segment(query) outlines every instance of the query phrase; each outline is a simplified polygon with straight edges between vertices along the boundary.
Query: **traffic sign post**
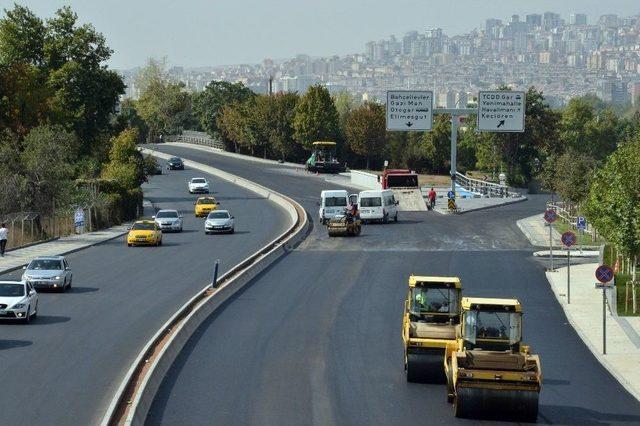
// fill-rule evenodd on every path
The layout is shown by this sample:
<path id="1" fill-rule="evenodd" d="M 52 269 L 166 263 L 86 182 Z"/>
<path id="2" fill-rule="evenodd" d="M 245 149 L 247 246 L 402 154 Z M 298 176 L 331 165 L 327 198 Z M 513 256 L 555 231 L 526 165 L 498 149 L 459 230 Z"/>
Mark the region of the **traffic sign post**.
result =
<path id="1" fill-rule="evenodd" d="M 603 305 L 602 312 L 603 334 L 603 354 L 606 355 L 606 306 L 607 302 L 606 297 L 606 290 L 612 287 L 612 283 L 614 278 L 614 272 L 609 266 L 605 265 L 601 265 L 596 269 L 595 274 L 596 279 L 599 281 L 596 285 L 596 288 L 602 289 L 602 297 Z"/>
<path id="2" fill-rule="evenodd" d="M 586 228 L 587 223 L 585 217 L 581 216 L 577 217 L 577 221 L 576 225 L 580 235 L 581 236 L 580 241 L 580 250 L 582 253 L 583 247 L 583 239 Z"/>
<path id="3" fill-rule="evenodd" d="M 477 130 L 487 132 L 524 132 L 525 122 L 526 98 L 525 92 L 519 91 L 480 91 L 478 99 Z"/>
<path id="4" fill-rule="evenodd" d="M 556 212 L 552 209 L 547 209 L 544 214 L 544 220 L 548 223 L 549 229 L 550 256 L 550 267 L 549 271 L 554 273 L 555 269 L 554 267 L 553 248 L 553 230 L 552 223 L 557 220 L 557 216 Z"/>
<path id="5" fill-rule="evenodd" d="M 561 237 L 562 244 L 567 248 L 567 304 L 570 304 L 570 258 L 571 248 L 576 242 L 576 235 L 570 231 L 564 232 Z"/>
<path id="6" fill-rule="evenodd" d="M 393 91 L 387 91 L 386 118 L 386 129 L 389 131 L 429 131 L 432 129 L 433 117 L 433 91 L 409 91 L 395 90 Z"/>
<path id="7" fill-rule="evenodd" d="M 81 208 L 77 208 L 74 214 L 74 224 L 76 229 L 76 233 L 81 233 L 83 226 L 84 228 L 84 223 L 85 219 L 84 210 Z"/>

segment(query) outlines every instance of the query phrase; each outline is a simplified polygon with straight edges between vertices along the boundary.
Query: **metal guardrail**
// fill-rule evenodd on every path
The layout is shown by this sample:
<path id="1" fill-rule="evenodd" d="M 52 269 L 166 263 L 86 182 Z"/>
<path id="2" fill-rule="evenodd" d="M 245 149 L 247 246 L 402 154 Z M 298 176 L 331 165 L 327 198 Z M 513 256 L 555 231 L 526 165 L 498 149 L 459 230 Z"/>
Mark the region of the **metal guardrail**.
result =
<path id="1" fill-rule="evenodd" d="M 502 185 L 468 177 L 456 171 L 456 182 L 466 190 L 481 196 L 490 197 L 507 197 L 516 192 L 512 190 L 506 185 Z"/>
<path id="2" fill-rule="evenodd" d="M 214 139 L 204 132 L 192 131 L 184 130 L 181 135 L 173 135 L 167 136 L 165 140 L 168 142 L 179 142 L 188 143 L 207 146 L 219 149 L 224 150 L 225 146 L 223 142 L 219 140 Z"/>
<path id="3" fill-rule="evenodd" d="M 572 215 L 570 211 L 565 207 L 564 202 L 560 201 L 556 202 L 546 202 L 547 209 L 551 209 L 556 212 L 557 216 L 574 228 L 577 228 L 577 216 Z M 597 230 L 588 221 L 584 232 L 588 234 L 593 236 L 597 236 Z"/>

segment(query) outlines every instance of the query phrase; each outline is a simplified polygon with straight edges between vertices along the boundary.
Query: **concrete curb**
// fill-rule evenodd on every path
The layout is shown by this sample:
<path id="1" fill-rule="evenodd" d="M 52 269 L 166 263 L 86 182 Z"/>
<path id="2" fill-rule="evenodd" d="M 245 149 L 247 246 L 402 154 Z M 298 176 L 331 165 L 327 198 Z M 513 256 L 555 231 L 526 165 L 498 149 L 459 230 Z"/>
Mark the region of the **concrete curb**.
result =
<path id="1" fill-rule="evenodd" d="M 588 334 L 578 322 L 571 311 L 568 310 L 565 303 L 554 290 L 554 287 L 551 281 L 550 274 L 565 274 L 564 268 L 559 268 L 557 272 L 546 272 L 545 275 L 552 291 L 557 301 L 561 307 L 569 323 L 576 332 L 582 341 L 592 354 L 600 363 L 620 384 L 627 391 L 635 398 L 640 401 L 640 392 L 634 384 L 628 381 L 626 377 L 613 365 L 609 361 L 606 356 L 602 356 L 600 348 L 595 347 L 587 336 Z"/>
<path id="2" fill-rule="evenodd" d="M 234 153 L 211 147 L 181 142 L 166 142 L 161 145 L 165 145 L 183 147 L 187 147 L 203 151 L 216 153 L 216 154 L 238 159 L 266 164 L 292 167 L 302 169 L 306 169 L 305 165 L 296 163 L 287 162 L 281 163 L 276 160 L 264 159 L 242 154 Z"/>
<path id="3" fill-rule="evenodd" d="M 55 241 L 59 239 L 61 237 L 55 237 L 44 240 L 38 241 L 37 241 L 19 246 L 13 247 L 6 249 L 6 253 L 13 251 L 31 247 L 37 245 Z"/>
<path id="4" fill-rule="evenodd" d="M 307 236 L 310 225 L 305 211 L 297 202 L 281 194 L 245 179 L 212 167 L 185 159 L 185 165 L 239 185 L 270 200 L 284 208 L 290 215 L 291 225 L 284 233 L 233 268 L 221 277 L 218 282 L 219 286 L 215 290 L 208 284 L 173 315 L 144 346 L 119 386 L 101 422 L 104 426 L 114 424 L 143 425 L 155 396 L 166 374 L 188 340 L 202 323 L 225 302 L 276 261 L 296 247 Z M 142 149 L 144 153 L 167 159 L 169 155 L 146 149 Z"/>

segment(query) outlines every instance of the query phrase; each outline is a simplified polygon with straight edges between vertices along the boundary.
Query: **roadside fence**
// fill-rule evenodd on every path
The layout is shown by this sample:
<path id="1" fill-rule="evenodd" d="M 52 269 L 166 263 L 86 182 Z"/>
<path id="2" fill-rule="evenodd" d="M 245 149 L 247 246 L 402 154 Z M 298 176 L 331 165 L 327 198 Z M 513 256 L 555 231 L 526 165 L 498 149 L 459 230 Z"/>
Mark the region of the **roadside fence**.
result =
<path id="1" fill-rule="evenodd" d="M 170 135 L 165 138 L 167 142 L 179 142 L 195 144 L 202 145 L 224 150 L 225 146 L 223 142 L 219 140 L 211 138 L 207 133 L 203 132 L 193 131 L 189 131 L 185 130 L 179 135 Z"/>
<path id="2" fill-rule="evenodd" d="M 456 182 L 465 189 L 470 192 L 487 197 L 508 197 L 512 194 L 518 194 L 514 190 L 510 190 L 508 186 L 485 181 L 469 177 L 456 171 Z"/>

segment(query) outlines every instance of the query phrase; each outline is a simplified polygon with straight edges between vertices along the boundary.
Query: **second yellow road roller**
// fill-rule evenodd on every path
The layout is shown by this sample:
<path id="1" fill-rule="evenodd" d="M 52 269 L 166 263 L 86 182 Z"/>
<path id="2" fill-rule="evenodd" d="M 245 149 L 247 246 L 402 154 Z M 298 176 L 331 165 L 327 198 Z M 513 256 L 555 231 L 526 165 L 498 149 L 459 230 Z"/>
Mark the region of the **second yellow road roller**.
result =
<path id="1" fill-rule="evenodd" d="M 409 279 L 409 289 L 404 310 L 402 335 L 404 344 L 404 362 L 407 382 L 418 382 L 445 383 L 446 377 L 442 366 L 447 344 L 455 342 L 456 334 L 455 330 L 460 318 L 460 301 L 462 288 L 460 279 L 456 277 L 418 276 L 411 275 Z"/>
<path id="2" fill-rule="evenodd" d="M 539 356 L 531 354 L 530 347 L 522 343 L 522 311 L 520 303 L 516 299 L 470 298 L 464 297 L 462 301 L 461 323 L 457 333 L 457 340 L 447 345 L 444 363 L 447 380 L 447 388 L 448 400 L 454 404 L 456 417 L 473 418 L 502 418 L 507 417 L 528 422 L 536 422 L 538 411 L 538 401 L 542 381 L 541 366 Z"/>

